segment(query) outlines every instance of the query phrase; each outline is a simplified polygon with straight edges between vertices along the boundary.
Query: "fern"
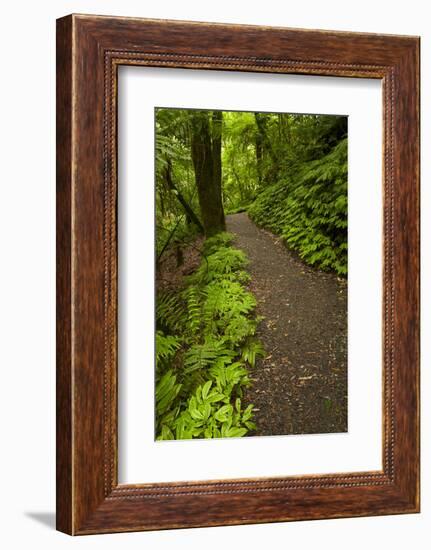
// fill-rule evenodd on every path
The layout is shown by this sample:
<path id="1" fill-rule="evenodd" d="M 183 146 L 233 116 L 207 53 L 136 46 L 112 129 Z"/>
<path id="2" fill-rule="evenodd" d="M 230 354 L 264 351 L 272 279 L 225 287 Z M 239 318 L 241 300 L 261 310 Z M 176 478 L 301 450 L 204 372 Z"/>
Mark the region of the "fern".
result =
<path id="1" fill-rule="evenodd" d="M 162 331 L 158 330 L 156 333 L 156 364 L 158 369 L 162 364 L 167 362 L 173 358 L 178 350 L 181 346 L 179 338 L 171 335 L 165 335 Z"/>
<path id="2" fill-rule="evenodd" d="M 181 388 L 181 384 L 177 384 L 176 377 L 173 373 L 172 370 L 168 370 L 159 380 L 156 385 L 156 409 L 157 415 L 163 415 L 168 409 L 170 405 L 175 398 L 178 394 Z"/>
<path id="3" fill-rule="evenodd" d="M 255 366 L 257 356 L 263 357 L 265 354 L 262 344 L 258 341 L 253 339 L 248 341 L 242 349 L 242 359 L 248 363 L 253 367 Z"/>
<path id="4" fill-rule="evenodd" d="M 237 320 L 238 322 L 254 310 L 256 303 L 254 296 L 243 287 L 240 283 L 229 280 L 222 280 L 214 281 L 207 286 L 206 298 L 203 307 L 203 314 L 206 330 L 213 334 L 224 334 L 227 328 L 230 334 L 232 331 L 232 326 L 228 326 L 231 322 Z"/>
<path id="5" fill-rule="evenodd" d="M 235 355 L 233 351 L 223 345 L 223 340 L 215 341 L 208 340 L 203 344 L 195 344 L 187 351 L 184 360 L 184 374 L 188 374 L 197 370 L 204 369 L 214 364 L 223 365 L 230 363 Z"/>
<path id="6" fill-rule="evenodd" d="M 166 332 L 174 333 L 178 331 L 182 328 L 186 320 L 185 313 L 185 304 L 177 294 L 171 291 L 164 291 L 159 293 L 157 297 L 156 318 L 156 322 L 158 327 Z"/>
<path id="7" fill-rule="evenodd" d="M 187 331 L 194 335 L 198 333 L 201 326 L 202 318 L 202 307 L 201 300 L 202 290 L 198 287 L 192 285 L 185 290 L 183 294 L 183 298 L 185 299 L 187 306 L 187 323 L 186 327 Z"/>
<path id="8" fill-rule="evenodd" d="M 289 177 L 268 188 L 260 194 L 248 211 L 251 218 L 257 223 L 282 236 L 287 245 L 298 252 L 301 258 L 307 263 L 326 271 L 331 270 L 343 276 L 347 275 L 347 138 L 337 144 L 330 153 L 324 157 L 297 167 L 297 171 Z"/>
<path id="9" fill-rule="evenodd" d="M 233 234 L 226 232 L 221 232 L 207 239 L 204 244 L 203 249 L 204 253 L 208 255 L 218 251 L 217 250 L 223 247 L 227 247 L 233 242 L 234 236 Z"/>
<path id="10" fill-rule="evenodd" d="M 249 277 L 244 268 L 247 264 L 247 258 L 243 252 L 230 246 L 233 236 L 228 233 L 221 233 L 205 241 L 203 248 L 204 258 L 195 273 L 186 279 L 186 287 L 179 293 L 160 293 L 157 297 L 156 370 L 156 416 L 157 439 L 185 439 L 201 437 L 242 437 L 255 428 L 253 421 L 253 404 L 242 410 L 241 399 L 243 388 L 250 383 L 247 366 L 254 366 L 257 357 L 263 354 L 263 348 L 255 338 L 256 328 L 261 319 L 255 315 L 256 299 L 244 286 Z"/>
<path id="11" fill-rule="evenodd" d="M 205 284 L 217 279 L 227 279 L 234 280 L 238 277 L 238 272 L 244 268 L 248 262 L 244 253 L 240 250 L 229 247 L 223 247 L 215 251 L 211 248 L 212 252 L 206 256 L 206 261 L 202 262 L 198 270 L 192 275 L 188 279 L 189 284 Z"/>

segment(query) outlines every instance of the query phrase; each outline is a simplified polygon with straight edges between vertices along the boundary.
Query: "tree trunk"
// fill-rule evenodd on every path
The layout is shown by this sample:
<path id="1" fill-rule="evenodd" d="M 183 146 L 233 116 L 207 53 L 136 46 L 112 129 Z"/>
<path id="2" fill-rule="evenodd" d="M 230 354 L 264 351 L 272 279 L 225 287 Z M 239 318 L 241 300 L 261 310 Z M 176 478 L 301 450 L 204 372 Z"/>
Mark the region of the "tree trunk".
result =
<path id="1" fill-rule="evenodd" d="M 191 150 L 202 220 L 206 237 L 210 237 L 221 231 L 225 231 L 225 219 L 222 198 L 221 134 L 222 122 L 222 112 L 213 112 L 211 117 L 209 111 L 190 111 L 191 125 Z"/>
<path id="2" fill-rule="evenodd" d="M 222 111 L 213 111 L 212 122 L 212 135 L 213 153 L 214 175 L 214 185 L 217 190 L 217 196 L 219 199 L 219 218 L 220 227 L 225 231 L 225 217 L 223 205 L 222 178 L 222 161 L 221 157 L 222 147 Z"/>

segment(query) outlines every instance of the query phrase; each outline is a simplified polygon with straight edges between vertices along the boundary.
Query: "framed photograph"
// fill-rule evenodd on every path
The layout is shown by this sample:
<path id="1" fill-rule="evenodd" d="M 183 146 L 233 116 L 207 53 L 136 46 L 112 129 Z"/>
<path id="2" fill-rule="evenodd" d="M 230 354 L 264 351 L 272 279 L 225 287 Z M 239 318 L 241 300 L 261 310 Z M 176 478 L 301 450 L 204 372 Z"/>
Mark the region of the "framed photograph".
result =
<path id="1" fill-rule="evenodd" d="M 408 513 L 419 512 L 419 37 L 79 15 L 71 15 L 57 20 L 57 529 L 72 535 L 112 532 Z"/>

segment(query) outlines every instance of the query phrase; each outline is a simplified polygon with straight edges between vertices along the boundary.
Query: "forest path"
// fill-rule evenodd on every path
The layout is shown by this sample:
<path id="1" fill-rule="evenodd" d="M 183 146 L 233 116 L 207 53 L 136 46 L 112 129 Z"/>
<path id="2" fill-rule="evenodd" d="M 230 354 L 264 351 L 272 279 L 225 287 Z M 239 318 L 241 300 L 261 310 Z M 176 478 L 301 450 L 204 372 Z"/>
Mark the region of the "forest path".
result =
<path id="1" fill-rule="evenodd" d="M 235 235 L 234 244 L 246 253 L 250 261 L 248 268 L 251 275 L 249 287 L 256 297 L 258 302 L 257 313 L 265 317 L 259 327 L 257 335 L 263 343 L 267 354 L 264 359 L 259 359 L 251 375 L 253 383 L 246 391 L 244 401 L 255 405 L 256 435 L 342 432 L 347 430 L 347 283 L 335 275 L 317 271 L 305 265 L 270 232 L 260 229 L 251 221 L 246 213 L 226 216 L 227 230 Z"/>

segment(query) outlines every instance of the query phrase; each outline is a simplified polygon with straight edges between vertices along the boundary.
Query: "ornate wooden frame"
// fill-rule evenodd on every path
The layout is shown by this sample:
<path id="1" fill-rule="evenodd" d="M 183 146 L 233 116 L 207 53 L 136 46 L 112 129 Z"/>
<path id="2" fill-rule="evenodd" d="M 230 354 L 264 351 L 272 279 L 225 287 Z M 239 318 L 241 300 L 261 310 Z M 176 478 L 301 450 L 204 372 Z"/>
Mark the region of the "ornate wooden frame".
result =
<path id="1" fill-rule="evenodd" d="M 123 18 L 73 15 L 57 20 L 57 529 L 70 534 L 79 534 L 388 514 L 419 512 L 419 38 L 414 37 Z M 383 471 L 289 477 L 132 485 L 117 484 L 117 405 L 116 320 L 117 300 L 116 277 L 116 109 L 117 67 L 124 64 L 133 65 L 376 78 L 383 81 L 384 121 L 384 167 L 383 364 L 384 382 Z"/>

